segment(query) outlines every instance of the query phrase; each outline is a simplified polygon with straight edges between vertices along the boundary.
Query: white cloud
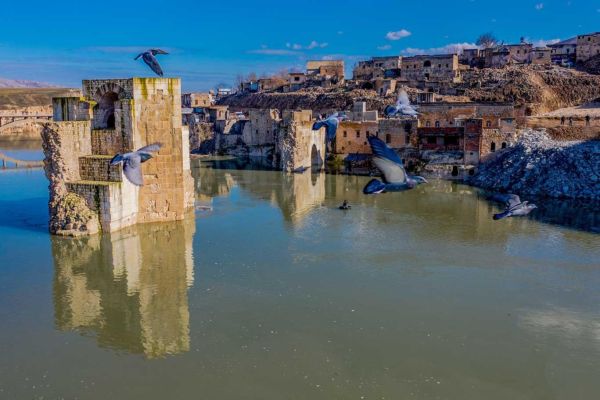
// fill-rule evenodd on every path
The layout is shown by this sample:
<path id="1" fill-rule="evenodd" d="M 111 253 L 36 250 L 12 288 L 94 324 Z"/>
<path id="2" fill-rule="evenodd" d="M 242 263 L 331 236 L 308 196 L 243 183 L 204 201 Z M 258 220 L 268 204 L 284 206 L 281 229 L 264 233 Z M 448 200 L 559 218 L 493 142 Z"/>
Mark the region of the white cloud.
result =
<path id="1" fill-rule="evenodd" d="M 378 50 L 387 50 L 391 49 L 392 46 L 388 44 L 384 45 L 382 45 L 377 47 Z"/>
<path id="2" fill-rule="evenodd" d="M 295 50 L 303 50 L 301 49 L 311 50 L 317 48 L 324 48 L 328 46 L 328 43 L 324 42 L 321 43 L 313 40 L 309 44 L 305 46 L 295 43 L 286 43 L 286 47 Z"/>
<path id="3" fill-rule="evenodd" d="M 535 5 L 535 9 L 538 10 L 542 10 L 544 7 L 544 3 L 538 3 Z"/>
<path id="4" fill-rule="evenodd" d="M 422 55 L 427 54 L 431 55 L 438 54 L 449 54 L 456 53 L 460 54 L 463 50 L 468 49 L 473 49 L 479 47 L 473 43 L 464 43 L 452 43 L 441 47 L 424 49 L 420 48 L 407 48 L 402 51 L 403 54 L 408 55 Z"/>
<path id="5" fill-rule="evenodd" d="M 386 39 L 394 41 L 396 41 L 406 37 L 411 36 L 411 32 L 405 29 L 402 29 L 398 31 L 388 32 L 386 35 Z"/>
<path id="6" fill-rule="evenodd" d="M 546 47 L 546 46 L 560 42 L 560 39 L 552 39 L 548 40 L 542 39 L 538 39 L 540 40 L 536 40 L 530 41 L 532 40 L 527 40 L 527 42 L 531 42 L 534 47 Z"/>
<path id="7" fill-rule="evenodd" d="M 343 35 L 344 33 L 344 31 L 338 31 L 337 34 L 339 35 Z"/>

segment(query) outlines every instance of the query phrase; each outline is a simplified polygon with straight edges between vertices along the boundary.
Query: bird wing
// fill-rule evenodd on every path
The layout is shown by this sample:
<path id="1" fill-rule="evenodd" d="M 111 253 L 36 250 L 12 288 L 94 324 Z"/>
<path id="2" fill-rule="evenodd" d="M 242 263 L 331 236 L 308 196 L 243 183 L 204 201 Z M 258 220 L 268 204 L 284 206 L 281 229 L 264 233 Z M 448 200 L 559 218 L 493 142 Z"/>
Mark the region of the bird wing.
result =
<path id="1" fill-rule="evenodd" d="M 518 195 L 510 194 L 502 194 L 498 193 L 493 195 L 488 199 L 505 204 L 506 207 L 511 208 L 522 203 Z"/>
<path id="2" fill-rule="evenodd" d="M 326 121 L 326 135 L 328 140 L 330 141 L 334 139 L 335 139 L 338 125 L 339 123 L 337 119 L 335 118 L 331 118 Z"/>
<path id="3" fill-rule="evenodd" d="M 384 114 L 387 116 L 394 116 L 397 112 L 398 111 L 397 107 L 392 105 L 388 105 L 384 110 Z"/>
<path id="4" fill-rule="evenodd" d="M 144 55 L 144 52 L 143 52 L 139 54 L 133 59 L 136 60 L 137 60 Z"/>
<path id="5" fill-rule="evenodd" d="M 384 174 L 384 180 L 388 183 L 406 183 L 407 177 L 405 170 L 404 170 L 402 161 L 396 152 L 388 146 L 380 139 L 375 136 L 369 136 L 368 140 L 374 155 L 373 161 L 378 168 Z"/>
<path id="6" fill-rule="evenodd" d="M 161 49 L 150 49 L 149 51 L 153 54 L 151 55 L 162 54 L 169 54 L 169 53 Z"/>
<path id="7" fill-rule="evenodd" d="M 404 169 L 401 165 L 394 162 L 388 159 L 379 157 L 378 156 L 373 158 L 373 161 L 379 170 L 382 172 L 385 183 L 405 183 L 407 179 L 406 173 Z"/>
<path id="8" fill-rule="evenodd" d="M 369 136 L 368 139 L 372 151 L 374 156 L 387 159 L 402 166 L 403 164 L 401 159 L 395 151 L 385 144 L 382 140 L 375 136 Z"/>
<path id="9" fill-rule="evenodd" d="M 115 165 L 123 161 L 123 156 L 120 154 L 116 154 L 110 161 L 110 165 Z"/>
<path id="10" fill-rule="evenodd" d="M 163 76 L 163 72 L 156 58 L 151 54 L 145 53 L 143 57 L 143 59 L 148 66 L 158 75 L 162 77 Z"/>
<path id="11" fill-rule="evenodd" d="M 317 131 L 323 127 L 324 126 L 326 126 L 325 120 L 319 120 L 314 123 L 312 129 L 313 131 Z"/>
<path id="12" fill-rule="evenodd" d="M 137 152 L 155 152 L 159 151 L 162 146 L 162 144 L 158 142 L 157 143 L 153 143 L 146 146 L 142 147 L 137 150 Z"/>
<path id="13" fill-rule="evenodd" d="M 402 90 L 398 95 L 397 104 L 399 107 L 402 106 L 410 106 L 410 101 L 408 95 L 406 91 Z"/>
<path id="14" fill-rule="evenodd" d="M 141 169 L 141 157 L 138 153 L 134 153 L 126 158 L 124 158 L 123 171 L 128 180 L 135 185 L 139 186 L 143 186 L 143 177 Z"/>

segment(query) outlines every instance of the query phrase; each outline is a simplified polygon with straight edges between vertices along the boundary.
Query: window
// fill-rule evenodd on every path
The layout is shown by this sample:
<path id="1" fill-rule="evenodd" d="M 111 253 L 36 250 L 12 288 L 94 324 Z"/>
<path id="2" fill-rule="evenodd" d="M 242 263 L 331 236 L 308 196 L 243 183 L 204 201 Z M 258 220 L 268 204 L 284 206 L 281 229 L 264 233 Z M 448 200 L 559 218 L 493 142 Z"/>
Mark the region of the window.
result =
<path id="1" fill-rule="evenodd" d="M 430 122 L 431 121 L 427 120 L 425 125 L 427 126 L 425 127 L 430 127 Z"/>
<path id="2" fill-rule="evenodd" d="M 427 137 L 427 143 L 430 144 L 436 144 L 436 138 L 434 137 Z"/>
<path id="3" fill-rule="evenodd" d="M 360 131 L 357 131 L 356 133 L 356 137 L 359 138 L 360 138 Z"/>
<path id="4" fill-rule="evenodd" d="M 431 61 L 427 60 L 426 60 L 423 65 L 425 67 L 431 67 Z M 416 68 L 416 65 L 415 66 Z"/>
<path id="5" fill-rule="evenodd" d="M 507 145 L 507 143 L 506 142 L 502 142 L 501 148 L 504 149 L 506 149 Z"/>
<path id="6" fill-rule="evenodd" d="M 441 64 L 438 64 L 438 68 L 441 68 Z"/>
<path id="7" fill-rule="evenodd" d="M 370 131 L 367 130 L 366 133 L 367 138 L 370 134 Z"/>
<path id="8" fill-rule="evenodd" d="M 438 128 L 440 127 L 440 122 L 439 121 L 435 121 L 435 127 Z"/>
<path id="9" fill-rule="evenodd" d="M 366 141 L 362 144 L 367 145 L 367 142 Z"/>
<path id="10" fill-rule="evenodd" d="M 496 146 L 495 142 L 492 142 L 490 147 L 490 151 L 493 152 L 495 152 L 496 148 Z"/>
<path id="11" fill-rule="evenodd" d="M 391 134 L 386 134 L 386 143 L 389 144 L 391 143 Z"/>
<path id="12" fill-rule="evenodd" d="M 491 121 L 487 120 L 489 121 L 486 121 L 486 126 L 487 128 L 491 128 L 492 124 Z"/>
<path id="13" fill-rule="evenodd" d="M 343 137 L 346 138 L 347 136 L 347 131 L 343 131 Z"/>

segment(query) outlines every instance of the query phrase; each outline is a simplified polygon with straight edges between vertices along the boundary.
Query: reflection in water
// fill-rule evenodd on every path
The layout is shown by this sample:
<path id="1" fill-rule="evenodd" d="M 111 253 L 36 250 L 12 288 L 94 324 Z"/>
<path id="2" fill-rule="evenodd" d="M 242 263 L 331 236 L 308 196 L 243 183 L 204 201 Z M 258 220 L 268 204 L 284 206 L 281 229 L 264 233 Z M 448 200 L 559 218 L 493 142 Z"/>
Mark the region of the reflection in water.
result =
<path id="1" fill-rule="evenodd" d="M 488 219 L 502 207 L 485 199 L 490 195 L 476 188 L 447 181 L 433 181 L 412 191 L 400 194 L 392 193 L 376 196 L 366 196 L 361 192 L 368 177 L 345 175 L 312 174 L 308 172 L 301 174 L 288 174 L 269 170 L 267 166 L 257 161 L 250 163 L 234 159 L 202 161 L 196 158 L 193 171 L 197 187 L 197 198 L 206 201 L 218 196 L 228 195 L 232 187 L 239 186 L 247 193 L 259 199 L 270 201 L 281 209 L 285 219 L 293 225 L 299 223 L 310 211 L 323 204 L 332 207 L 340 204 L 330 204 L 325 200 L 335 198 L 338 203 L 346 199 L 352 204 L 375 205 L 428 218 L 447 218 L 456 219 L 458 214 L 472 229 L 464 229 L 465 238 L 475 239 L 481 236 L 498 239 L 503 239 L 497 236 L 500 232 L 511 233 L 505 229 L 497 229 L 500 225 L 507 226 L 518 224 L 520 220 L 531 219 L 550 224 L 560 225 L 573 229 L 600 233 L 600 203 L 561 199 L 531 199 L 540 207 L 526 218 L 516 218 L 490 225 Z M 361 212 L 354 209 L 351 214 L 355 215 Z"/>
<path id="2" fill-rule="evenodd" d="M 209 202 L 213 198 L 229 194 L 233 187 L 238 186 L 247 193 L 256 198 L 270 202 L 281 209 L 284 219 L 293 225 L 300 223 L 305 216 L 313 209 L 321 205 L 325 199 L 325 188 L 326 174 L 305 172 L 299 174 L 285 173 L 271 170 L 268 166 L 258 160 L 248 163 L 236 159 L 214 160 L 202 162 L 197 159 L 194 164 L 193 173 L 195 179 L 197 200 L 203 203 Z"/>
<path id="3" fill-rule="evenodd" d="M 100 346 L 144 354 L 148 359 L 189 351 L 189 315 L 187 290 L 194 283 L 192 241 L 195 229 L 195 220 L 188 218 L 184 222 L 140 225 L 116 233 L 76 239 L 52 237 L 52 251 L 55 268 L 54 291 L 55 319 L 57 327 L 62 330 L 75 330 L 86 334 L 94 334 Z"/>

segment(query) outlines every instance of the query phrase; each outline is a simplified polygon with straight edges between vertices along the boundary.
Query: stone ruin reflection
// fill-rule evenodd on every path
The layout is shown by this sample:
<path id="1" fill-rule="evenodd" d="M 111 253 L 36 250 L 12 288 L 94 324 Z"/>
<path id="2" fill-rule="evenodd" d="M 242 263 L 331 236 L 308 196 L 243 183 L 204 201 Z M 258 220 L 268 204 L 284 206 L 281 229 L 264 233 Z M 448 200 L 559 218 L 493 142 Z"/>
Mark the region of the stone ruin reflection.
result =
<path id="1" fill-rule="evenodd" d="M 179 222 L 138 225 L 115 233 L 74 239 L 51 237 L 55 271 L 54 288 L 55 323 L 58 329 L 65 331 L 75 330 L 85 336 L 94 336 L 100 346 L 155 358 L 189 351 L 190 345 L 189 326 L 188 291 L 194 282 L 192 241 L 196 225 L 192 218 Z"/>
<path id="2" fill-rule="evenodd" d="M 196 200 L 205 204 L 211 203 L 212 198 L 227 195 L 236 186 L 240 188 L 250 196 L 268 201 L 281 210 L 284 220 L 294 226 L 301 223 L 306 216 L 315 208 L 321 206 L 325 199 L 326 191 L 326 176 L 325 172 L 313 173 L 307 171 L 303 173 L 285 173 L 257 168 L 255 164 L 242 162 L 238 160 L 224 160 L 202 161 L 196 158 L 193 163 L 192 173 L 196 182 Z"/>

